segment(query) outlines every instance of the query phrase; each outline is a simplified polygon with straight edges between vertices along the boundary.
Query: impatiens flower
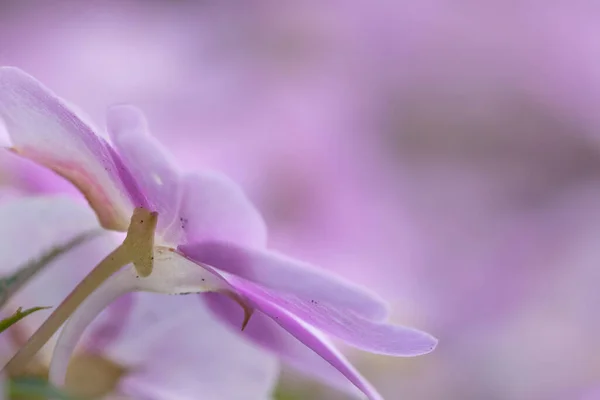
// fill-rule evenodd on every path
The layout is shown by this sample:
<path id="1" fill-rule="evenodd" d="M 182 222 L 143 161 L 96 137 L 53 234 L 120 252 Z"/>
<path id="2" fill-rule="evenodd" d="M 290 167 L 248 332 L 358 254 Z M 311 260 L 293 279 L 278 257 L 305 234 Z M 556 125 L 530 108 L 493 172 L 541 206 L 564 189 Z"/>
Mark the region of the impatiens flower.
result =
<path id="1" fill-rule="evenodd" d="M 66 381 L 66 391 L 81 398 L 106 398 L 105 395 L 122 396 L 133 399 L 169 400 L 174 399 L 269 399 L 277 379 L 278 371 L 276 359 L 214 321 L 215 317 L 192 296 L 162 296 L 146 293 L 136 293 L 122 297 L 92 324 L 71 362 Z M 90 230 L 97 230 L 98 223 L 94 213 L 83 203 L 60 197 L 22 198 L 0 206 L 0 275 L 4 276 L 12 273 L 30 260 L 39 257 L 54 246 Z M 112 249 L 117 241 L 111 234 L 105 234 L 65 254 L 30 281 L 11 301 L 8 308 L 1 311 L 8 313 L 20 305 L 56 305 L 63 299 L 89 269 L 85 267 L 87 263 L 97 261 Z M 42 316 L 31 315 L 0 336 L 0 358 L 9 357 L 40 324 Z M 47 372 L 49 360 L 41 351 L 31 364 L 26 374 Z"/>
<path id="2" fill-rule="evenodd" d="M 428 353 L 436 346 L 436 340 L 427 333 L 386 323 L 387 306 L 380 298 L 356 285 L 341 280 L 314 267 L 268 250 L 266 229 L 261 217 L 238 187 L 224 177 L 205 173 L 181 173 L 174 165 L 158 143 L 150 136 L 145 119 L 140 111 L 130 106 L 117 106 L 108 110 L 107 128 L 112 144 L 96 134 L 95 130 L 59 99 L 31 77 L 16 68 L 0 68 L 0 115 L 4 120 L 14 151 L 53 170 L 72 182 L 85 196 L 104 228 L 129 232 L 123 244 L 97 266 L 52 315 L 12 362 L 14 366 L 25 361 L 29 353 L 39 347 L 82 301 L 61 333 L 50 372 L 52 381 L 62 385 L 70 355 L 80 335 L 96 314 L 121 295 L 134 291 L 166 293 L 204 293 L 200 298 L 218 317 L 238 328 L 245 328 L 243 334 L 269 349 L 294 366 L 328 381 L 338 383 L 343 376 L 371 399 L 381 398 L 376 391 L 327 340 L 326 336 L 332 336 L 360 349 L 375 353 L 399 356 L 413 356 Z"/>

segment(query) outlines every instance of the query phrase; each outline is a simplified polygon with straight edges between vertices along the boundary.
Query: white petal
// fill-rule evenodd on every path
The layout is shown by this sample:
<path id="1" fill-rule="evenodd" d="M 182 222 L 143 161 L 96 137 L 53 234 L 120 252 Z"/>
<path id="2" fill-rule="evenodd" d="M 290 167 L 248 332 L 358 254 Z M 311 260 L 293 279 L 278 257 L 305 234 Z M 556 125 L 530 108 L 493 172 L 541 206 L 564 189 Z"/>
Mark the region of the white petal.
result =
<path id="1" fill-rule="evenodd" d="M 129 265 L 107 280 L 104 284 L 88 297 L 72 315 L 63 328 L 59 336 L 52 359 L 50 371 L 50 379 L 52 383 L 60 386 L 64 384 L 67 367 L 72 354 L 84 331 L 101 312 L 116 299 L 126 293 L 137 291 L 143 291 L 167 294 L 177 294 L 198 293 L 210 291 L 229 291 L 229 285 L 218 275 L 186 259 L 170 249 L 157 246 L 154 250 L 154 268 L 152 274 L 147 277 L 139 277 L 134 265 Z"/>

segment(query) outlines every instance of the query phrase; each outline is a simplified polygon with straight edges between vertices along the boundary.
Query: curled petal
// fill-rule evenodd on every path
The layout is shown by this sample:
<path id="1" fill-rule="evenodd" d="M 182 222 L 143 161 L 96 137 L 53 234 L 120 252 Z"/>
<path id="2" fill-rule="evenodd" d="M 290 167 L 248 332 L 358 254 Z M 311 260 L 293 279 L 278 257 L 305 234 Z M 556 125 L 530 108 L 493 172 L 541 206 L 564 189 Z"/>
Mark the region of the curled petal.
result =
<path id="1" fill-rule="evenodd" d="M 166 242 L 176 243 L 179 237 L 178 213 L 182 194 L 179 172 L 159 142 L 150 135 L 145 117 L 141 111 L 135 107 L 127 105 L 110 107 L 107 114 L 107 129 L 113 143 L 121 158 L 137 181 L 147 198 L 150 209 L 158 211 L 159 217 L 157 233 L 164 238 Z"/>
<path id="2" fill-rule="evenodd" d="M 277 319 L 286 319 L 291 315 L 324 333 L 334 336 L 357 348 L 374 353 L 387 355 L 402 356 L 413 356 L 422 355 L 430 352 L 437 346 L 437 340 L 429 334 L 416 329 L 368 320 L 351 311 L 338 308 L 330 304 L 301 298 L 292 294 L 273 291 L 234 277 L 228 277 L 228 282 L 247 298 L 256 309 L 267 310 L 271 313 L 277 313 Z"/>
<path id="3" fill-rule="evenodd" d="M 61 100 L 30 76 L 16 68 L 2 67 L 0 71 L 0 116 L 4 121 L 15 152 L 54 171 L 70 181 L 83 193 L 96 212 L 103 228 L 126 231 L 133 206 L 147 206 L 145 199 L 132 176 L 110 146 L 85 122 Z"/>
<path id="4" fill-rule="evenodd" d="M 262 250 L 247 249 L 231 243 L 212 241 L 180 246 L 179 250 L 184 254 L 192 259 L 201 261 L 218 269 L 243 278 L 259 285 L 284 293 L 288 293 L 310 302 L 326 303 L 340 310 L 348 310 L 368 319 L 379 320 L 386 318 L 388 314 L 388 306 L 381 298 L 358 286 L 345 281 L 315 267 L 273 252 Z"/>
<path id="5" fill-rule="evenodd" d="M 256 311 L 243 335 L 260 346 L 273 352 L 285 362 L 302 372 L 344 391 L 353 392 L 358 389 L 371 400 L 383 400 L 378 392 L 349 362 L 330 342 L 319 333 L 296 319 L 287 315 L 273 305 Z M 227 298 L 215 293 L 202 294 L 204 299 L 217 316 L 221 318 L 234 329 L 238 328 L 242 315 L 241 310 Z"/>

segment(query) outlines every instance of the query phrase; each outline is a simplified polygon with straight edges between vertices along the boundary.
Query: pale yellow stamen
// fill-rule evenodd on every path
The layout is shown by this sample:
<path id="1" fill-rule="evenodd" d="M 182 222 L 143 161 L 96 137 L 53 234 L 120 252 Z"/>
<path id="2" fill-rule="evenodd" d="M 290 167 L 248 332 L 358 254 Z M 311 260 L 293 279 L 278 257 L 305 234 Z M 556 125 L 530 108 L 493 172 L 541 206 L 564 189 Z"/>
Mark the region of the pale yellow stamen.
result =
<path id="1" fill-rule="evenodd" d="M 143 209 L 135 210 L 130 223 L 127 235 L 121 247 L 125 248 L 130 258 L 129 262 L 133 263 L 139 275 L 143 277 L 149 276 L 152 273 L 154 256 L 153 255 L 155 232 L 159 215 L 155 212 L 149 212 Z"/>

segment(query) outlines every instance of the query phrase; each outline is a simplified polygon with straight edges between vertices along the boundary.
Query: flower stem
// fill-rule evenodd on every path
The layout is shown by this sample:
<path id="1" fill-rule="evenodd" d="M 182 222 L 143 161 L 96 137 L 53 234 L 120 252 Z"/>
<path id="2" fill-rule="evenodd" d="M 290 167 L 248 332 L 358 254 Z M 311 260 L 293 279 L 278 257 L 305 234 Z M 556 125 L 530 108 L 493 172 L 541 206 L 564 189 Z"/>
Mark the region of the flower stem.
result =
<path id="1" fill-rule="evenodd" d="M 115 272 L 130 262 L 126 249 L 121 245 L 92 270 L 76 287 L 31 337 L 27 342 L 8 363 L 5 368 L 12 375 L 17 375 L 24 370 L 30 360 L 53 335 L 85 299 L 90 294 L 95 290 L 109 277 Z"/>
<path id="2" fill-rule="evenodd" d="M 152 253 L 154 234 L 158 217 L 157 213 L 152 213 L 142 208 L 138 208 L 134 211 L 125 242 L 105 258 L 84 278 L 31 337 L 27 342 L 3 368 L 12 375 L 17 375 L 24 370 L 29 362 L 33 357 L 55 333 L 87 297 L 99 287 L 113 274 L 129 263 L 133 263 L 142 276 L 146 276 L 151 272 L 153 263 Z"/>

